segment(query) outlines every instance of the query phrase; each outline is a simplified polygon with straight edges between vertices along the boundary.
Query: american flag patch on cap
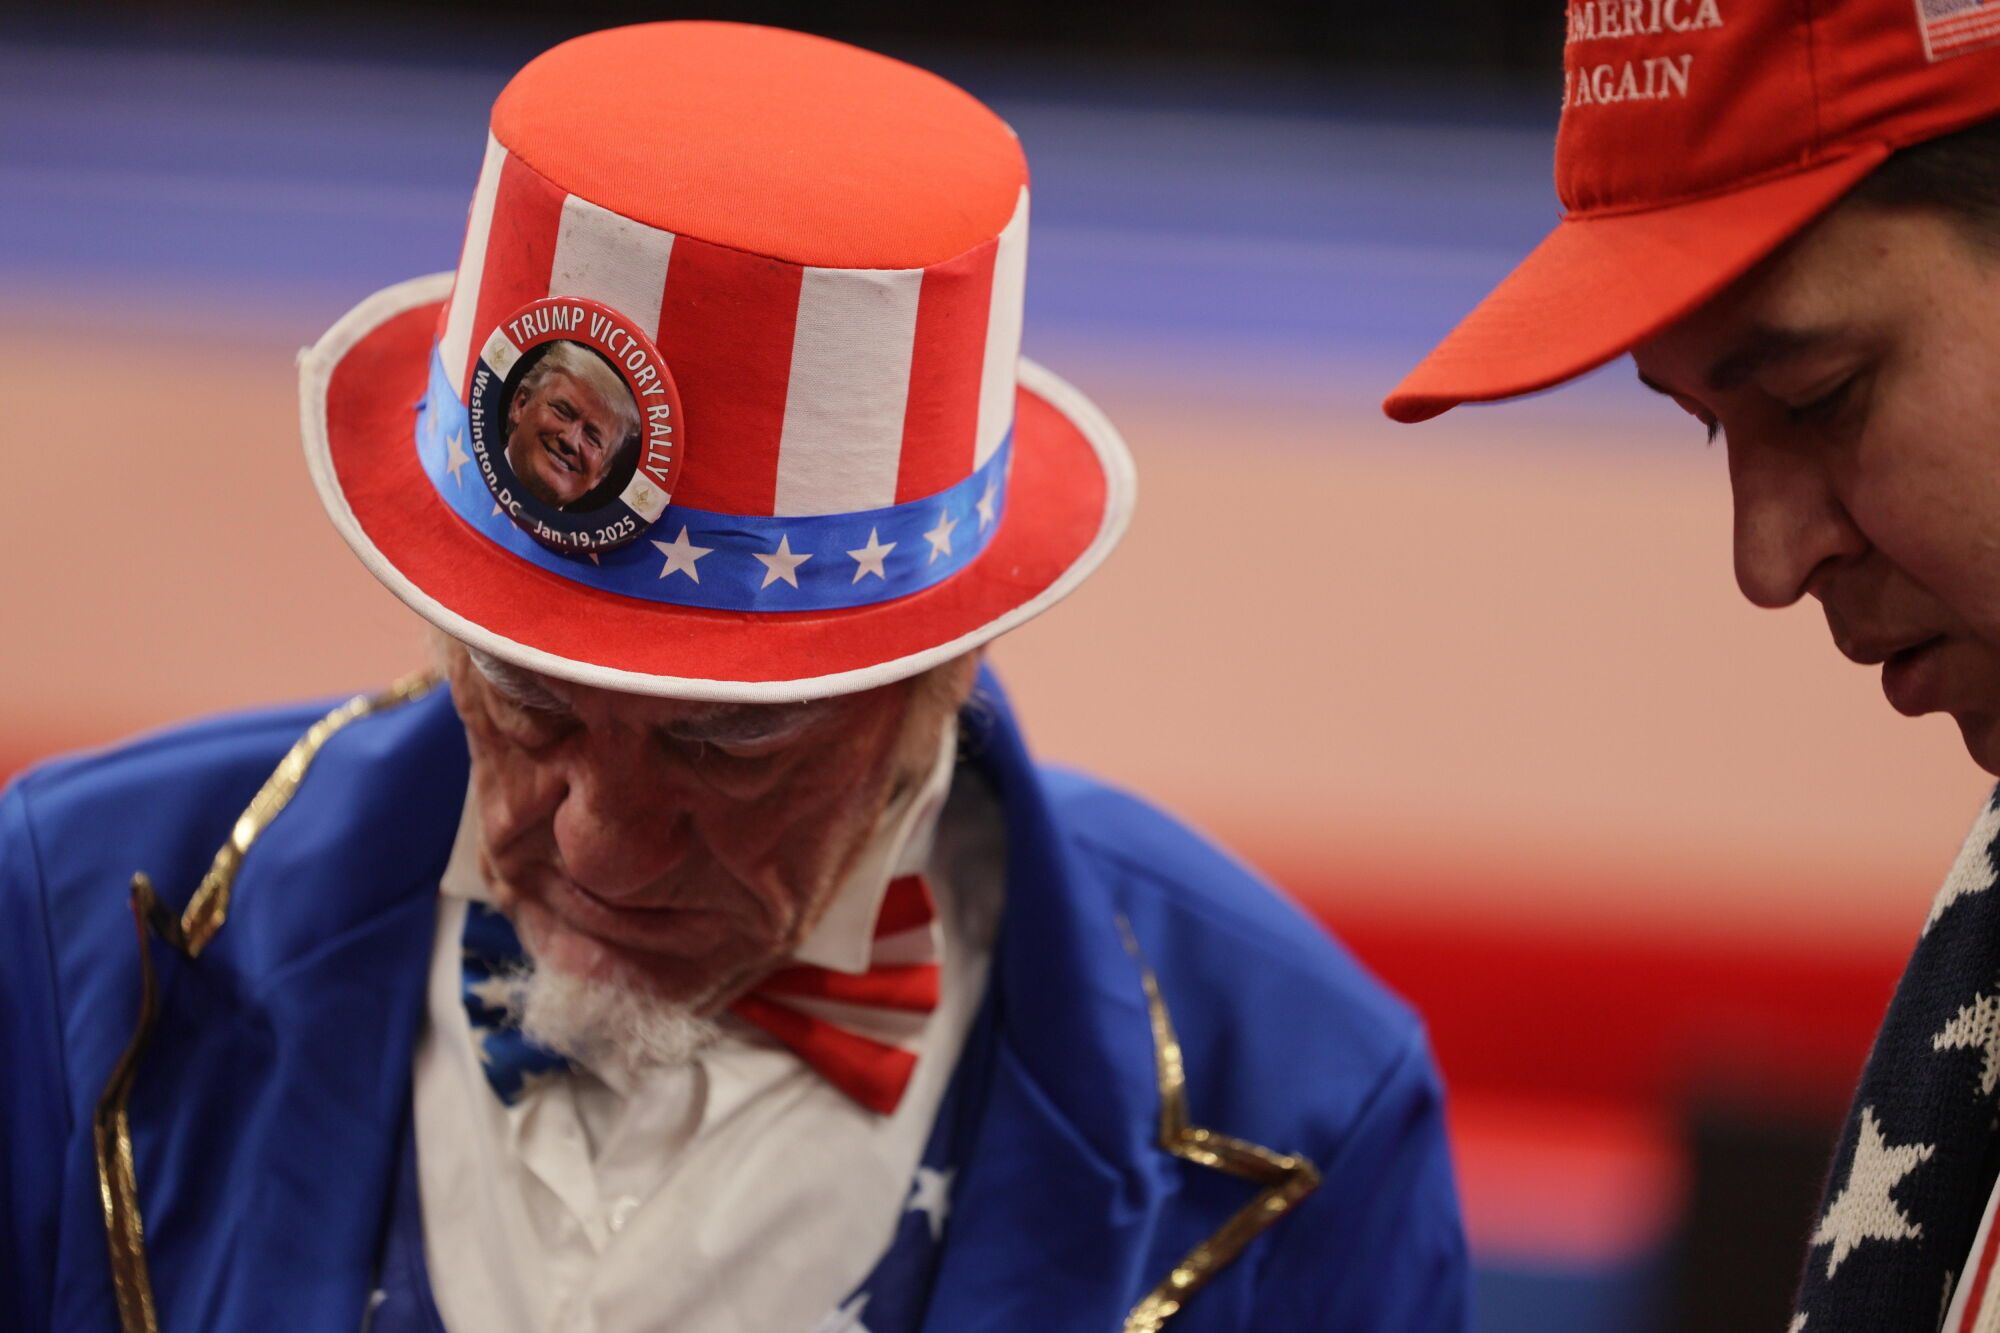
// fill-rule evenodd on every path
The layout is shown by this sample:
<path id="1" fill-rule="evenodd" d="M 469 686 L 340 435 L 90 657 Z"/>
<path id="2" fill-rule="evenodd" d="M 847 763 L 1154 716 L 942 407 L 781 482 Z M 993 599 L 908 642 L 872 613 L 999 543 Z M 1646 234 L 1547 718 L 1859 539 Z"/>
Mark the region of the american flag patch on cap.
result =
<path id="1" fill-rule="evenodd" d="M 1959 55 L 2000 42 L 2000 0 L 1915 0 L 1918 20 L 1927 58 L 1933 62 Z"/>

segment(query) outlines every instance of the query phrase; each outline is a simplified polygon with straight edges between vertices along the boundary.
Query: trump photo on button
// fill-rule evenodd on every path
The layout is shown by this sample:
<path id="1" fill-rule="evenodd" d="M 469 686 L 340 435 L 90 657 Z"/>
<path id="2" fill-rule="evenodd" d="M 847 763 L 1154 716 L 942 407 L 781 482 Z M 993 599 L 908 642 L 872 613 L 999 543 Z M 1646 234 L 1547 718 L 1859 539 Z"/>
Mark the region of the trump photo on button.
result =
<path id="1" fill-rule="evenodd" d="M 558 510 L 585 506 L 595 488 L 620 472 L 630 473 L 639 433 L 638 412 L 630 393 L 612 368 L 583 344 L 556 340 L 525 372 L 506 401 L 506 460 L 526 491 Z"/>
<path id="2" fill-rule="evenodd" d="M 1249 869 L 1140 798 L 1034 761 L 985 646 L 1066 597 L 1112 553 L 1134 512 L 1134 462 L 1113 426 L 1079 389 L 1019 354 L 1032 196 L 1021 142 L 987 107 L 933 74 L 840 43 L 767 28 L 690 21 L 626 27 L 564 42 L 517 73 L 466 150 L 464 244 L 433 273 L 367 296 L 300 359 L 304 463 L 330 522 L 368 572 L 435 631 L 433 667 L 354 698 L 213 719 L 28 771 L 0 796 L 0 1327 L 25 1333 L 677 1333 L 1455 1332 L 1466 1326 L 1466 1261 L 1436 1071 L 1418 1018 Z"/>

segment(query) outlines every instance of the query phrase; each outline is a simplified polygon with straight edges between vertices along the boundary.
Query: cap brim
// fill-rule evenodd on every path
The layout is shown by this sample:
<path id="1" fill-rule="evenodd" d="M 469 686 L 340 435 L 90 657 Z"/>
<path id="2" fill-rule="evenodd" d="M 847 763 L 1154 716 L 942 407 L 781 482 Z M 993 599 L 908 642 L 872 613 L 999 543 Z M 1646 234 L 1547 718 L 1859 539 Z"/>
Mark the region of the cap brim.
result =
<path id="1" fill-rule="evenodd" d="M 1022 360 L 1008 499 L 988 547 L 966 568 L 934 586 L 893 601 L 839 611 L 748 614 L 637 600 L 562 579 L 506 551 L 472 530 L 445 505 L 421 467 L 415 439 L 418 403 L 425 394 L 432 342 L 452 275 L 438 274 L 383 290 L 354 309 L 300 357 L 302 430 L 314 486 L 339 532 L 375 576 L 415 611 L 453 637 L 515 664 L 556 677 L 628 692 L 710 701 L 779 702 L 848 693 L 906 678 L 968 651 L 1038 614 L 1065 596 L 1110 553 L 1128 524 L 1136 491 L 1132 461 L 1116 430 L 1081 393 L 1040 366 Z"/>
<path id="2" fill-rule="evenodd" d="M 1697 309 L 1824 212 L 1889 155 L 1887 145 L 1869 145 L 1839 159 L 1748 187 L 1658 209 L 1567 218 L 1408 375 L 1382 405 L 1388 416 L 1403 423 L 1427 420 L 1465 402 L 1498 400 L 1545 389 L 1603 365 Z"/>

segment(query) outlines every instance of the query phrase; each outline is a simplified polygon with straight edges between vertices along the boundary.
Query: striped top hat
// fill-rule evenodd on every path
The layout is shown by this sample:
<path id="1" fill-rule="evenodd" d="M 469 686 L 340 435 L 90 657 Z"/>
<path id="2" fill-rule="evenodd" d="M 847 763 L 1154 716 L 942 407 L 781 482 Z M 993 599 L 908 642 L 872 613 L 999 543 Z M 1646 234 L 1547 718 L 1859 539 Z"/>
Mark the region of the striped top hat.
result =
<path id="1" fill-rule="evenodd" d="M 372 295 L 331 328 L 301 360 L 302 418 L 310 471 L 335 525 L 373 574 L 451 636 L 521 666 L 594 686 L 700 700 L 781 701 L 844 693 L 904 678 L 977 646 L 1059 601 L 1105 558 L 1127 525 L 1135 493 L 1131 460 L 1112 426 L 1078 391 L 1019 355 L 1029 202 L 1026 163 L 1012 130 L 962 89 L 903 63 L 817 37 L 746 25 L 677 21 L 614 29 L 566 42 L 528 64 L 497 99 L 457 272 L 412 280 Z"/>

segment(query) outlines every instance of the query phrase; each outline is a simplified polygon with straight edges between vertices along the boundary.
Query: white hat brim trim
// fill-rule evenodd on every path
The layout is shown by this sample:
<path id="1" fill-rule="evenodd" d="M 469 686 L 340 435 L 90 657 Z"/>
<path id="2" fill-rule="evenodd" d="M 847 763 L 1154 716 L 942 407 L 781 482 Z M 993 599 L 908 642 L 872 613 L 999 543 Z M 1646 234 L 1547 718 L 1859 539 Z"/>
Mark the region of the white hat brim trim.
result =
<path id="1" fill-rule="evenodd" d="M 335 476 L 327 430 L 326 396 L 334 369 L 361 341 L 395 316 L 447 298 L 454 274 L 445 272 L 412 279 L 378 291 L 354 307 L 299 356 L 301 431 L 308 468 L 317 493 L 337 531 L 373 575 L 410 608 L 452 638 L 515 665 L 558 679 L 618 691 L 702 702 L 780 703 L 853 693 L 902 680 L 964 654 L 1039 615 L 1067 596 L 1104 561 L 1128 528 L 1136 498 L 1136 472 L 1130 452 L 1114 426 L 1081 391 L 1025 356 L 1019 362 L 1019 383 L 1053 407 L 1079 431 L 1092 448 L 1106 481 L 1106 498 L 1099 529 L 1084 552 L 1044 591 L 979 627 L 943 644 L 866 667 L 817 676 L 771 681 L 720 680 L 651 674 L 581 662 L 508 639 L 454 612 L 417 586 L 378 549 L 356 518 Z"/>

